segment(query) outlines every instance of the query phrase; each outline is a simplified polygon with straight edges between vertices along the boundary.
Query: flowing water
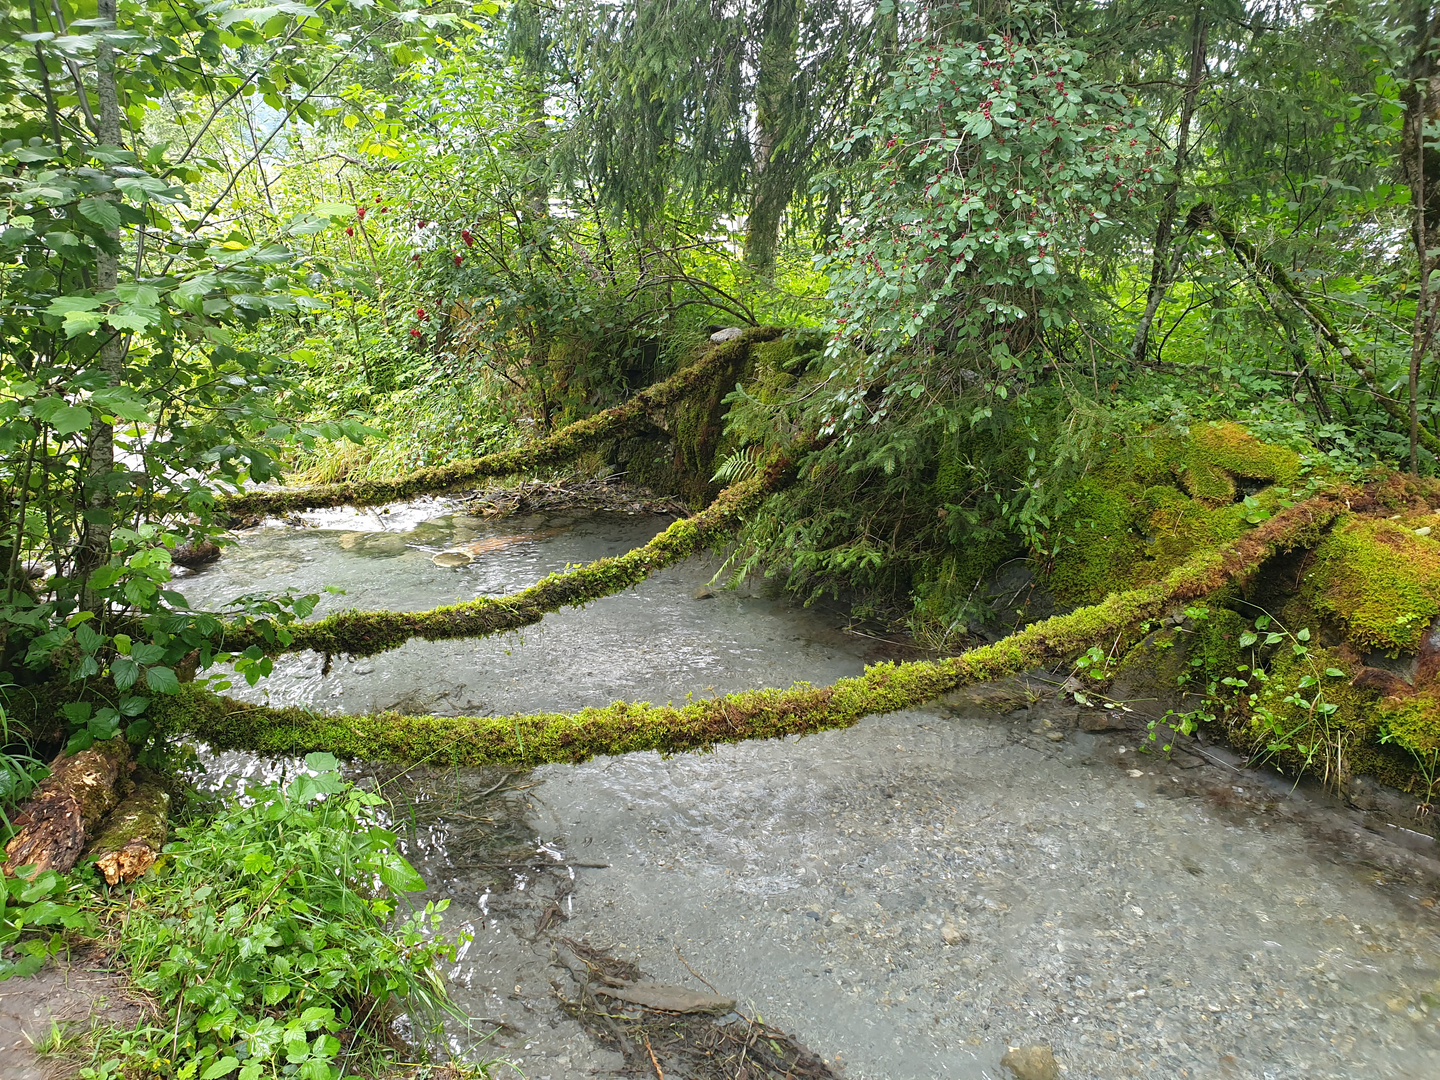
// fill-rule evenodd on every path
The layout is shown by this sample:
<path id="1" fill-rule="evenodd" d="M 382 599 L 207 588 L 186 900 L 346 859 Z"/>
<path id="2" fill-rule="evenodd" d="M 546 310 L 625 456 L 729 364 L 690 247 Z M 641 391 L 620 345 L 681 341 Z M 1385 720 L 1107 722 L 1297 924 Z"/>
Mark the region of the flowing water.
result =
<path id="1" fill-rule="evenodd" d="M 452 900 L 446 925 L 475 933 L 448 975 L 458 1003 L 494 1036 L 468 1052 L 507 1059 L 533 1080 L 615 1075 L 621 1056 L 597 1045 L 557 1004 L 553 952 L 561 938 L 585 939 L 641 966 L 651 978 L 698 988 L 696 973 L 854 1078 L 1002 1077 L 1006 1046 L 1048 1044 L 1070 1077 L 1440 1078 L 1440 936 L 1433 854 L 1388 843 L 1344 811 L 1223 763 L 1183 769 L 1140 751 L 1136 737 L 1077 731 L 1075 710 L 1050 702 L 1001 716 L 959 703 L 871 718 L 848 730 L 663 759 L 648 753 L 508 775 L 496 770 L 373 769 L 397 803 L 431 898 Z M 250 697 L 349 711 L 388 708 L 446 714 L 569 709 L 623 698 L 656 701 L 801 680 L 823 683 L 861 671 L 876 643 L 841 630 L 835 613 L 728 590 L 704 599 L 715 566 L 699 560 L 656 575 L 633 591 L 550 617 L 524 634 L 476 642 L 420 643 L 322 674 L 316 656 L 287 657 Z M 552 571 L 643 543 L 668 519 L 612 514 L 485 522 L 432 502 L 376 513 L 311 515 L 315 527 L 257 529 L 183 587 L 196 607 L 255 590 L 346 588 L 333 607 L 412 609 L 515 590 Z M 296 767 L 225 753 L 207 759 L 215 786 Z M 474 562 L 437 567 L 434 555 L 468 546 Z"/>

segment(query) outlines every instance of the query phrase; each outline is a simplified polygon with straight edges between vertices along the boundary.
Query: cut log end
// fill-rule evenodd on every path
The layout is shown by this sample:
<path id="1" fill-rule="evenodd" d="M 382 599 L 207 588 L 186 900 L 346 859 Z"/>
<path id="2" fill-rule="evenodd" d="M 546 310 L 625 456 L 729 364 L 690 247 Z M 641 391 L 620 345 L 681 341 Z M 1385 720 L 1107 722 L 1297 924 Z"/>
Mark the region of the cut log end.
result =
<path id="1" fill-rule="evenodd" d="M 89 850 L 89 854 L 110 885 L 133 882 L 144 874 L 154 865 L 165 842 L 168 830 L 169 794 L 156 783 L 145 781 L 137 784 L 134 790 L 112 813 Z"/>

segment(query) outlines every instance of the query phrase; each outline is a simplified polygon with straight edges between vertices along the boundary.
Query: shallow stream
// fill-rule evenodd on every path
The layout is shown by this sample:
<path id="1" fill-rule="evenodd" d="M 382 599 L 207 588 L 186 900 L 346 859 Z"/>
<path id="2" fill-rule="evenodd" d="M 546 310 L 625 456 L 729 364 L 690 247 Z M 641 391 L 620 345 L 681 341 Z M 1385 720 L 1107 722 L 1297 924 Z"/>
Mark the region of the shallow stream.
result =
<path id="1" fill-rule="evenodd" d="M 1433 859 L 1364 829 L 1352 815 L 1224 762 L 1183 769 L 1140 751 L 1136 737 L 1078 731 L 1075 708 L 1051 702 L 1003 715 L 959 703 L 871 718 L 848 730 L 670 758 L 642 754 L 508 775 L 496 770 L 373 769 L 397 801 L 431 897 L 452 900 L 447 926 L 476 933 L 449 975 L 457 1000 L 484 1031 L 504 1025 L 472 1054 L 507 1059 L 533 1080 L 615 1075 L 622 1059 L 594 1042 L 556 1003 L 551 951 L 564 936 L 607 948 L 661 981 L 701 988 L 695 972 L 856 1079 L 1000 1078 L 1007 1045 L 1052 1045 L 1066 1077 L 1440 1078 L 1440 921 Z M 699 560 L 656 575 L 636 590 L 553 616 L 523 635 L 474 642 L 420 643 L 322 674 L 317 656 L 286 657 L 250 697 L 336 710 L 469 713 L 563 710 L 620 699 L 658 700 L 854 675 L 878 655 L 874 641 L 844 631 L 836 613 L 728 590 L 703 599 L 715 565 Z M 323 607 L 415 609 L 523 588 L 548 572 L 635 547 L 670 519 L 610 513 L 487 522 L 433 501 L 383 512 L 313 514 L 310 528 L 259 528 L 182 586 L 196 608 L 257 590 L 346 588 Z M 207 759 L 216 787 L 295 766 L 228 753 Z M 434 554 L 468 546 L 476 561 L 455 569 L 434 565 Z"/>

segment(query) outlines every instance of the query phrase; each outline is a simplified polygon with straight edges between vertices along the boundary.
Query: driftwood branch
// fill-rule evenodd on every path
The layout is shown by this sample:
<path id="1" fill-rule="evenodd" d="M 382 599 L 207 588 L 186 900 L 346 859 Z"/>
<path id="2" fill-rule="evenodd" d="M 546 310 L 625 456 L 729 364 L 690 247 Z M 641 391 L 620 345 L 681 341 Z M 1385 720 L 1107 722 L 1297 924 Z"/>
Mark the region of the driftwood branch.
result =
<path id="1" fill-rule="evenodd" d="M 219 639 L 226 650 L 237 653 L 253 645 L 272 655 L 309 649 L 328 655 L 371 656 L 396 648 L 413 638 L 443 640 L 478 638 L 521 629 L 562 608 L 580 606 L 636 586 L 652 574 L 729 538 L 770 495 L 786 487 L 794 478 L 796 463 L 817 444 L 803 436 L 782 456 L 753 477 L 725 489 L 706 510 L 675 522 L 646 544 L 627 553 L 549 575 L 536 584 L 506 597 L 478 599 L 419 612 L 347 611 L 289 629 L 293 639 L 286 645 L 275 644 L 250 624 L 231 628 Z"/>

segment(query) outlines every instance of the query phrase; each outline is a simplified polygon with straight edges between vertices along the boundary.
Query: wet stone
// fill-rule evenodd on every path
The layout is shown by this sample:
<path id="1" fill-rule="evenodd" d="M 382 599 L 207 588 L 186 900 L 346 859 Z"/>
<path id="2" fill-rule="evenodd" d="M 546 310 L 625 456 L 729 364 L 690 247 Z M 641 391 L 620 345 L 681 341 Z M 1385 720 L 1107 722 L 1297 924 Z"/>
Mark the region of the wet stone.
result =
<path id="1" fill-rule="evenodd" d="M 1001 1064 L 1015 1080 L 1059 1080 L 1060 1073 L 1059 1066 L 1050 1047 L 1037 1045 L 1012 1048 L 1002 1057 Z"/>

